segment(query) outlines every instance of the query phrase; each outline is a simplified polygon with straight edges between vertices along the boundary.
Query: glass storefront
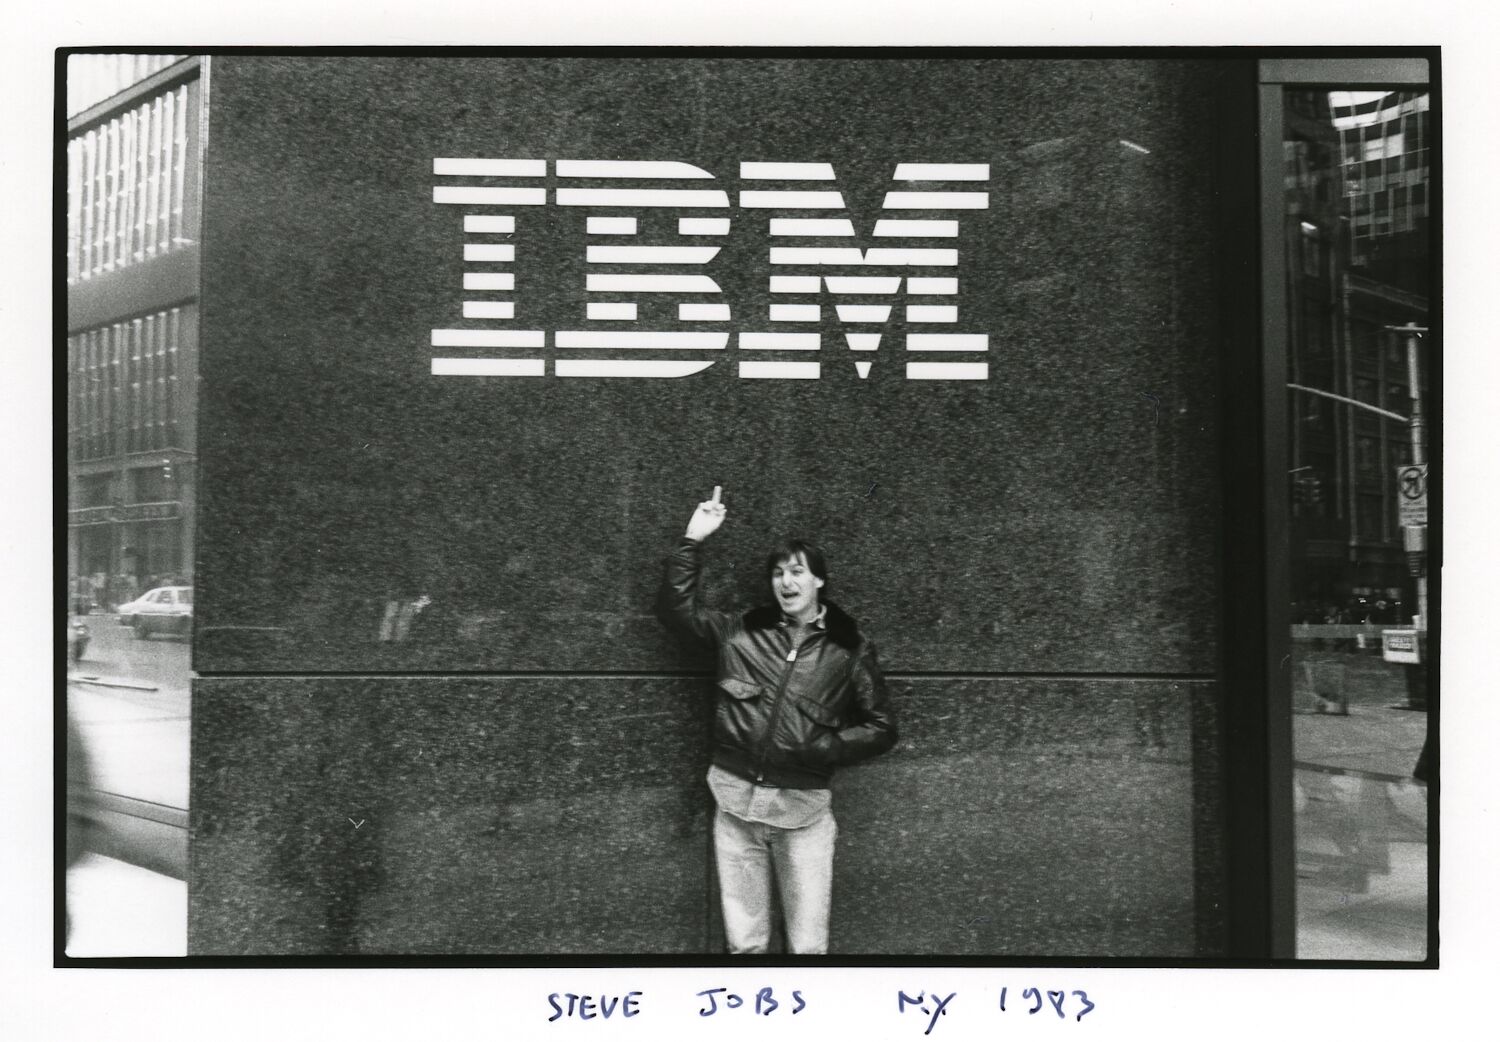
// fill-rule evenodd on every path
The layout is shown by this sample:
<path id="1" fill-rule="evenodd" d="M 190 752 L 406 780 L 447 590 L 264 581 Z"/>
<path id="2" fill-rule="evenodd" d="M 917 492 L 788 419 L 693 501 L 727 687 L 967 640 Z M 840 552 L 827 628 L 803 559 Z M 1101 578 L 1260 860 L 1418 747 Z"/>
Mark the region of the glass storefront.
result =
<path id="1" fill-rule="evenodd" d="M 1431 283 L 1433 113 L 1429 91 L 1288 86 L 1282 93 L 1283 210 L 1287 384 L 1285 425 L 1292 788 L 1295 853 L 1296 958 L 1419 962 L 1428 956 L 1428 785 L 1432 772 L 1427 723 L 1437 692 L 1427 684 L 1431 623 L 1427 583 L 1427 495 L 1435 354 Z"/>

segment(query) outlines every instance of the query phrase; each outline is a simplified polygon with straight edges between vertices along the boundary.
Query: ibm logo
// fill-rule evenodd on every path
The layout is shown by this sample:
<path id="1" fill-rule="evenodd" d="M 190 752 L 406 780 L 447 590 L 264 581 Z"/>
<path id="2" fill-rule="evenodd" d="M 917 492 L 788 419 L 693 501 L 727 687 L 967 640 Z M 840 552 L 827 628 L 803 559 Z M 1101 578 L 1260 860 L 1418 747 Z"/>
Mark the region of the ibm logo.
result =
<path id="1" fill-rule="evenodd" d="M 484 327 L 432 329 L 432 375 L 535 377 L 546 375 L 546 348 L 554 349 L 553 372 L 557 377 L 680 378 L 704 372 L 724 357 L 734 335 L 740 379 L 819 379 L 824 336 L 806 327 L 821 323 L 828 295 L 859 378 L 868 377 L 894 307 L 903 307 L 907 331 L 903 340 L 905 377 L 910 380 L 988 380 L 988 334 L 958 331 L 959 213 L 988 208 L 988 164 L 897 164 L 872 236 L 879 245 L 807 245 L 807 240 L 856 239 L 843 197 L 829 163 L 743 162 L 735 212 L 767 211 L 769 304 L 765 328 L 733 332 L 731 308 L 708 269 L 732 228 L 730 191 L 694 186 L 715 175 L 682 162 L 561 160 L 554 163 L 555 178 L 586 180 L 590 187 L 546 187 L 547 160 L 436 158 L 432 202 L 463 208 L 464 262 L 462 318 L 484 322 Z M 616 327 L 554 330 L 527 328 L 525 300 L 516 301 L 514 266 L 525 261 L 511 241 L 519 212 L 548 205 L 641 212 L 636 216 L 587 216 L 586 320 Z M 659 326 L 676 303 L 675 328 L 640 328 L 640 297 Z M 830 275 L 822 271 L 852 269 L 868 273 Z M 644 180 L 681 187 L 637 187 Z M 641 235 L 643 219 L 655 236 Z M 443 349 L 467 349 L 462 357 Z"/>

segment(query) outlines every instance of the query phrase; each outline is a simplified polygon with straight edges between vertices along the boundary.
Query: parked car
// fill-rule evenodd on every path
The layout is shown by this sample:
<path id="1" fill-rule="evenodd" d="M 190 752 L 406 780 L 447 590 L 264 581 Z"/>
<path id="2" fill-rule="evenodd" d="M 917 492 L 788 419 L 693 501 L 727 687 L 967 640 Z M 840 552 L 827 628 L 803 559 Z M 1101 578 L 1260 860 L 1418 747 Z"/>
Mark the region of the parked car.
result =
<path id="1" fill-rule="evenodd" d="M 136 638 L 145 640 L 155 633 L 187 635 L 191 632 L 193 612 L 192 603 L 193 588 L 189 586 L 169 586 L 152 589 L 133 601 L 121 605 L 118 611 L 119 624 L 131 627 Z"/>
<path id="2" fill-rule="evenodd" d="M 79 663 L 84 657 L 90 638 L 90 632 L 86 624 L 75 618 L 70 618 L 67 631 L 68 651 L 68 662 L 70 666 Z"/>

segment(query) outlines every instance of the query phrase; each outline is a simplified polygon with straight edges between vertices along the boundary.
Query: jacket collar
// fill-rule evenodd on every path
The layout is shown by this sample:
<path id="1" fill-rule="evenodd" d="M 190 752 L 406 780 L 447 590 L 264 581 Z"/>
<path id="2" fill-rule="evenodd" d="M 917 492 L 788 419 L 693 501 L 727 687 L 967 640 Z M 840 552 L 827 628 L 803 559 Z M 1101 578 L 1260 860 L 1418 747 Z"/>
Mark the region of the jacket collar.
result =
<path id="1" fill-rule="evenodd" d="M 831 641 L 851 651 L 858 647 L 861 639 L 857 623 L 833 602 L 824 600 L 823 605 L 825 610 L 823 620 L 826 633 Z M 746 627 L 752 629 L 775 629 L 783 620 L 782 612 L 775 605 L 764 605 L 747 611 L 744 617 Z"/>

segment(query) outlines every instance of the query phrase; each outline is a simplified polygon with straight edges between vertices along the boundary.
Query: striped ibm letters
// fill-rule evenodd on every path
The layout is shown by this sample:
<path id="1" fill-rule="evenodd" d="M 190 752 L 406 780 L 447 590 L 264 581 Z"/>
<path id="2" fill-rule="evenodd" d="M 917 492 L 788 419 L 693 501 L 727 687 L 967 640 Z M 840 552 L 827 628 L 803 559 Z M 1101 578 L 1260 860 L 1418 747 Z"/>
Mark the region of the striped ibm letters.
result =
<path id="1" fill-rule="evenodd" d="M 682 162 L 557 160 L 549 183 L 546 160 L 435 158 L 432 202 L 464 209 L 463 327 L 431 330 L 431 371 L 435 376 L 545 376 L 550 345 L 553 375 L 562 377 L 675 378 L 705 372 L 734 347 L 738 377 L 750 379 L 820 379 L 825 299 L 830 301 L 859 378 L 868 377 L 894 307 L 901 306 L 907 326 L 904 371 L 908 380 L 988 380 L 988 334 L 957 331 L 960 212 L 988 209 L 988 164 L 897 164 L 872 235 L 878 246 L 828 245 L 828 240 L 857 239 L 831 163 L 742 162 L 738 192 L 702 186 L 715 175 Z M 549 205 L 586 208 L 586 329 L 540 330 L 515 293 L 515 267 L 525 262 L 510 239 L 529 208 Z M 731 231 L 732 214 L 766 235 L 770 304 L 763 321 L 734 316 L 709 268 Z M 644 302 L 658 324 L 675 302 L 676 322 L 670 329 L 640 328 L 638 313 Z M 639 232 L 645 221 L 659 234 L 650 241 Z M 675 235 L 659 239 L 675 218 Z"/>

